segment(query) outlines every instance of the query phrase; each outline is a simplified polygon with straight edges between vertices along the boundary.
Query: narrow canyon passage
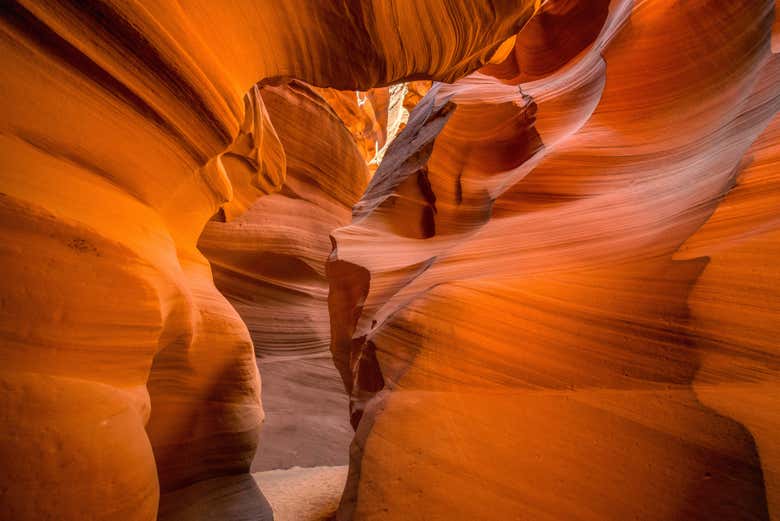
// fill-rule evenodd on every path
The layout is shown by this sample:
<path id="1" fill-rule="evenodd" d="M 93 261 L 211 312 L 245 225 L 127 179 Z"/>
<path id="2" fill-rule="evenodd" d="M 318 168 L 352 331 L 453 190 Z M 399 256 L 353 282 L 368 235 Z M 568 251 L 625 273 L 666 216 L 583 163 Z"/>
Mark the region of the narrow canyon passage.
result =
<path id="1" fill-rule="evenodd" d="M 420 0 L 352 1 L 268 0 L 147 2 L 14 0 L 0 8 L 0 189 L 0 520 L 193 521 L 203 520 L 350 521 L 524 520 L 559 521 L 780 520 L 780 106 L 780 33 L 775 0 Z"/>
<path id="2" fill-rule="evenodd" d="M 246 208 L 232 220 L 233 205 L 227 207 L 207 224 L 197 245 L 211 263 L 215 284 L 241 315 L 251 335 L 262 380 L 262 393 L 265 418 L 251 470 L 279 520 L 319 520 L 335 513 L 346 479 L 350 443 L 353 433 L 349 420 L 349 400 L 330 354 L 330 324 L 327 306 L 328 284 L 325 275 L 325 263 L 331 251 L 330 232 L 349 223 L 351 206 L 358 200 L 368 179 L 368 150 L 362 152 L 357 145 L 359 136 L 374 141 L 382 138 L 372 104 L 359 107 L 355 92 L 319 91 L 323 94 L 342 99 L 343 109 L 351 109 L 352 123 L 361 124 L 360 133 L 354 137 L 318 91 L 298 81 L 253 89 L 249 94 L 266 113 L 274 136 L 285 158 L 283 183 L 274 195 L 239 194 L 236 200 L 246 200 Z M 245 175 L 249 181 L 256 167 L 250 162 L 257 151 L 251 148 L 226 161 L 231 176 Z M 256 134 L 256 125 L 246 136 L 246 143 L 265 143 L 269 136 Z M 387 107 L 377 107 L 376 114 L 387 116 Z M 266 168 L 281 169 L 277 163 Z M 311 136 L 314 127 L 320 136 Z"/>
<path id="3" fill-rule="evenodd" d="M 235 200 L 247 200 L 247 206 L 238 217 L 230 218 L 237 204 L 227 205 L 209 221 L 197 244 L 211 263 L 215 284 L 247 324 L 255 349 L 260 372 L 265 420 L 251 469 L 279 519 L 321 519 L 335 512 L 346 480 L 350 445 L 354 432 L 349 421 L 349 399 L 330 352 L 330 320 L 327 300 L 329 289 L 324 267 L 331 252 L 330 232 L 351 222 L 351 209 L 363 193 L 377 157 L 404 124 L 409 111 L 430 86 L 430 81 L 360 92 L 316 89 L 297 81 L 253 88 L 247 96 L 248 107 L 260 102 L 286 159 L 284 181 L 277 193 L 262 196 L 238 193 Z M 255 168 L 250 161 L 255 151 L 249 148 L 224 159 L 231 176 L 251 178 Z M 269 138 L 257 136 L 255 124 L 250 132 L 239 136 L 238 142 L 256 143 Z M 313 126 L 324 138 L 311 138 Z M 254 118 L 257 110 L 246 111 Z M 278 163 L 266 168 L 279 169 Z"/>

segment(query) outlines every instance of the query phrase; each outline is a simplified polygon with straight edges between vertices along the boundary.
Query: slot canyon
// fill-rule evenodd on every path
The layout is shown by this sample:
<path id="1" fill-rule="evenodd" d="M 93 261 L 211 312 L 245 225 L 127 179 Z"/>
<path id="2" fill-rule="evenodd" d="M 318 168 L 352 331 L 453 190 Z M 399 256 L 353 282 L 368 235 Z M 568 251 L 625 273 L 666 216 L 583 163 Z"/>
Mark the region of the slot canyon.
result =
<path id="1" fill-rule="evenodd" d="M 467 521 L 780 521 L 780 29 L 774 0 L 6 0 L 0 5 L 0 214 L 0 521 Z"/>

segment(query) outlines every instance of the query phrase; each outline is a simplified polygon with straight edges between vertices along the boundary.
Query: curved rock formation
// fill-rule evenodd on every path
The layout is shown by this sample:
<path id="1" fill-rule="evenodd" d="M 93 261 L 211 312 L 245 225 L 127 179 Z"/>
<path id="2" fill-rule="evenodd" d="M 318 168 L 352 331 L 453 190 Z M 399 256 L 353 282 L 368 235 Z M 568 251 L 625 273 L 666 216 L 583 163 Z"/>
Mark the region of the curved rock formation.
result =
<path id="1" fill-rule="evenodd" d="M 771 49 L 774 2 L 636 2 L 573 1 L 548 2 L 500 53 L 507 57 L 452 85 L 436 85 L 413 113 L 407 127 L 393 143 L 348 226 L 333 233 L 335 249 L 329 267 L 333 354 L 351 397 L 356 437 L 340 519 L 766 519 L 779 511 L 778 456 L 770 440 L 780 437 L 777 409 L 777 274 L 775 254 L 778 198 L 772 182 L 777 170 L 774 125 L 764 130 L 780 106 L 780 64 Z"/>
<path id="2" fill-rule="evenodd" d="M 363 156 L 368 163 L 369 170 L 373 176 L 389 145 L 405 125 L 408 119 L 409 113 L 431 87 L 431 82 L 418 80 L 370 90 L 365 92 L 342 91 L 333 89 L 316 89 L 326 100 L 352 134 Z"/>
<path id="3" fill-rule="evenodd" d="M 777 339 L 780 332 L 780 271 L 777 267 L 780 239 L 777 204 L 780 186 L 780 119 L 776 114 L 770 124 L 743 156 L 735 186 L 725 197 L 709 220 L 675 253 L 675 258 L 684 259 L 707 256 L 709 261 L 689 296 L 688 302 L 691 309 L 690 330 L 702 354 L 693 389 L 701 403 L 745 426 L 753 437 L 760 456 L 772 520 L 780 516 L 780 456 L 775 442 L 780 428 L 780 402 L 780 366 L 778 362 Z M 766 85 L 776 92 L 776 85 Z"/>
<path id="4" fill-rule="evenodd" d="M 271 511 L 249 472 L 263 418 L 256 359 L 322 356 L 328 345 L 349 397 L 355 437 L 339 520 L 412 520 L 507 519 L 566 520 L 774 519 L 780 516 L 779 276 L 780 69 L 776 4 L 770 0 L 480 0 L 153 2 L 21 0 L 0 7 L 0 53 L 5 73 L 0 83 L 0 270 L 4 279 L 0 301 L 0 518 L 18 520 L 268 519 Z"/>
<path id="5" fill-rule="evenodd" d="M 522 25 L 534 8 L 532 1 L 499 0 L 477 4 L 447 0 L 337 3 L 278 0 L 259 2 L 74 2 L 9 2 L 2 7 L 2 95 L 2 256 L 3 277 L 0 417 L 5 425 L 0 433 L 0 517 L 11 519 L 155 519 L 160 491 L 164 492 L 159 514 L 164 518 L 262 516 L 267 506 L 247 473 L 262 418 L 258 379 L 249 332 L 234 309 L 213 285 L 210 266 L 196 246 L 204 225 L 225 202 L 224 216 L 231 217 L 251 205 L 254 195 L 274 190 L 282 181 L 282 151 L 255 90 L 245 104 L 241 99 L 255 83 L 293 76 L 317 85 L 360 90 L 422 76 L 452 81 L 487 61 L 499 43 Z"/>
<path id="6" fill-rule="evenodd" d="M 327 353 L 329 344 L 329 320 L 327 312 L 328 283 L 325 277 L 325 263 L 332 247 L 328 237 L 331 231 L 350 222 L 350 208 L 360 197 L 368 181 L 368 168 L 350 133 L 322 98 L 303 83 L 295 82 L 282 86 L 266 86 L 257 90 L 287 159 L 286 174 L 282 191 L 260 198 L 248 182 L 252 203 L 242 215 L 230 220 L 219 214 L 207 224 L 197 246 L 211 262 L 215 284 L 233 304 L 248 327 L 258 356 L 295 357 Z M 233 201 L 242 199 L 237 191 Z"/>
<path id="7" fill-rule="evenodd" d="M 344 394 L 329 353 L 330 334 L 327 302 L 328 284 L 325 275 L 325 264 L 331 249 L 329 232 L 350 222 L 350 207 L 359 199 L 368 180 L 367 165 L 352 136 L 326 102 L 306 85 L 296 81 L 287 85 L 267 86 L 257 89 L 287 159 L 286 177 L 281 192 L 258 198 L 251 185 L 232 182 L 233 186 L 247 186 L 253 201 L 246 213 L 227 221 L 225 213 L 216 215 L 206 226 L 197 246 L 211 262 L 215 285 L 234 306 L 250 331 L 263 378 L 263 395 L 267 413 L 259 448 L 252 466 L 253 470 L 268 470 L 292 466 L 346 465 L 347 446 L 351 437 Z M 242 161 L 231 165 L 228 172 L 232 179 L 246 163 Z M 234 201 L 242 199 L 240 192 L 235 192 Z"/>

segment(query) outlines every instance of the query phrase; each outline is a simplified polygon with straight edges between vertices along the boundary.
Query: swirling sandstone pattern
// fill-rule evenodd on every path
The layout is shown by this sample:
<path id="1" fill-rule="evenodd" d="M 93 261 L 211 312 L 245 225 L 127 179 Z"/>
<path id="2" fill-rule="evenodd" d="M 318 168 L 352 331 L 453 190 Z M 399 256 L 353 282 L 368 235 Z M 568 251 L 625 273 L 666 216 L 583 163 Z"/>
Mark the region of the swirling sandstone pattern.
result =
<path id="1" fill-rule="evenodd" d="M 329 353 L 330 332 L 327 302 L 328 284 L 325 275 L 325 264 L 331 249 L 329 232 L 350 222 L 350 210 L 365 189 L 369 173 L 365 159 L 352 136 L 336 114 L 314 90 L 297 81 L 288 84 L 257 89 L 287 159 L 285 180 L 281 192 L 261 197 L 250 192 L 248 199 L 254 200 L 246 212 L 230 221 L 224 213 L 216 215 L 206 226 L 197 246 L 211 262 L 215 285 L 233 305 L 248 328 L 259 360 L 263 383 L 263 397 L 267 412 L 259 447 L 252 466 L 252 470 L 267 470 L 292 466 L 343 465 L 347 463 L 346 449 L 352 432 L 347 419 L 344 392 Z M 234 201 L 242 199 L 240 192 L 235 192 Z M 244 161 L 230 165 L 240 168 Z"/>
<path id="2" fill-rule="evenodd" d="M 282 86 L 266 86 L 257 90 L 287 159 L 285 180 L 281 192 L 262 197 L 250 193 L 253 204 L 237 218 L 230 220 L 219 214 L 206 225 L 197 245 L 210 261 L 216 285 L 234 305 L 249 329 L 258 356 L 295 357 L 327 353 L 329 344 L 329 320 L 327 312 L 328 283 L 325 277 L 325 262 L 331 250 L 329 232 L 350 222 L 350 208 L 358 201 L 368 181 L 368 167 L 352 136 L 324 100 L 303 83 L 295 82 Z M 250 183 L 246 183 L 247 189 L 255 191 Z"/>
<path id="3" fill-rule="evenodd" d="M 423 77 L 452 81 L 486 62 L 501 41 L 517 31 L 534 9 L 533 2 L 502 0 L 475 3 L 454 1 L 322 2 L 280 0 L 224 2 L 86 2 L 30 0 L 3 4 L 0 48 L 3 64 L 0 144 L 3 278 L 0 419 L 0 517 L 7 519 L 155 519 L 159 505 L 160 518 L 262 518 L 268 509 L 247 472 L 263 414 L 250 334 L 234 309 L 213 285 L 210 265 L 195 246 L 206 222 L 220 209 L 226 220 L 253 206 L 256 196 L 277 190 L 294 158 L 282 156 L 284 136 L 275 131 L 255 84 L 293 76 L 323 87 L 362 89 Z M 341 187 L 332 178 L 327 196 L 339 200 Z"/>
<path id="4" fill-rule="evenodd" d="M 780 335 L 780 121 L 780 34 L 772 0 L 483 0 L 155 2 L 28 0 L 2 5 L 0 49 L 4 70 L 0 119 L 0 266 L 4 279 L 0 304 L 0 519 L 265 519 L 269 508 L 248 473 L 263 416 L 255 358 L 321 355 L 329 346 L 351 401 L 351 420 L 357 431 L 340 519 L 414 520 L 501 519 L 567 520 L 776 519 L 780 514 L 780 379 L 777 340 Z"/>
<path id="5" fill-rule="evenodd" d="M 333 354 L 351 397 L 356 437 L 341 519 L 752 519 L 780 516 L 780 415 L 777 341 L 780 312 L 778 283 L 778 135 L 775 115 L 780 107 L 780 62 L 772 50 L 773 2 L 573 1 L 547 2 L 492 64 L 452 85 L 438 85 L 423 99 L 392 146 L 353 214 L 352 224 L 333 233 L 335 245 L 329 267 Z"/>

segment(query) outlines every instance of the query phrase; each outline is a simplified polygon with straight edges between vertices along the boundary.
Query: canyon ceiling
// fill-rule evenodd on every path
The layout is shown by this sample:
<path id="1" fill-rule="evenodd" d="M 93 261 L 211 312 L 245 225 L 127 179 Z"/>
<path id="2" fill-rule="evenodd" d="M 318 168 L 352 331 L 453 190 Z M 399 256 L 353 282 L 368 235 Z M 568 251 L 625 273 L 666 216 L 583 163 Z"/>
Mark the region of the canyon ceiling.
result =
<path id="1" fill-rule="evenodd" d="M 0 520 L 270 520 L 270 507 L 249 472 L 264 418 L 256 358 L 332 357 L 350 404 L 342 412 L 355 430 L 338 520 L 780 520 L 780 57 L 780 29 L 774 0 L 104 0 L 21 0 L 0 5 L 0 274 Z"/>

